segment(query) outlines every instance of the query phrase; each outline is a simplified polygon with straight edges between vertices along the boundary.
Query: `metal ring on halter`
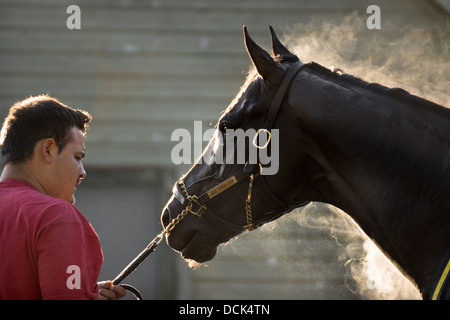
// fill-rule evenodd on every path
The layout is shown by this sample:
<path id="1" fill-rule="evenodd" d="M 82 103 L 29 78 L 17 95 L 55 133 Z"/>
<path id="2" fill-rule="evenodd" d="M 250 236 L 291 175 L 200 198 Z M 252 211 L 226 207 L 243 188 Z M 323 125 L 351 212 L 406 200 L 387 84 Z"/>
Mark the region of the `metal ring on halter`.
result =
<path id="1" fill-rule="evenodd" d="M 255 147 L 259 149 L 263 149 L 267 148 L 267 147 L 270 142 L 271 138 L 271 134 L 269 130 L 263 128 L 261 129 L 260 129 L 256 132 L 254 137 L 252 143 Z M 259 146 L 257 143 L 257 139 L 259 136 L 260 132 L 264 132 L 268 134 L 268 138 L 266 143 L 262 146 Z"/>
<path id="2" fill-rule="evenodd" d="M 199 217 L 201 217 L 204 211 L 205 212 L 207 209 L 207 207 L 201 203 L 199 201 L 198 197 L 194 195 L 193 196 L 189 196 L 188 194 L 187 198 L 188 204 L 189 202 L 189 207 L 188 211 L 193 214 Z M 196 207 L 194 209 L 194 205 L 195 203 Z"/>

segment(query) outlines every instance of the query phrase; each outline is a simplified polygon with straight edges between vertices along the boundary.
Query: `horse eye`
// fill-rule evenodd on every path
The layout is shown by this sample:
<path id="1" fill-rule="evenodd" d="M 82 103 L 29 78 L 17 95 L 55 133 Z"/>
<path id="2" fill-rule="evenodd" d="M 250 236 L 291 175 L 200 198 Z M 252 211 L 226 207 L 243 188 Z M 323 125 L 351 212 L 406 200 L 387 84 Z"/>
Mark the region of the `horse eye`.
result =
<path id="1" fill-rule="evenodd" d="M 225 131 L 229 129 L 233 129 L 233 128 L 230 124 L 226 122 L 222 122 L 219 127 L 220 131 L 224 133 L 227 132 Z"/>

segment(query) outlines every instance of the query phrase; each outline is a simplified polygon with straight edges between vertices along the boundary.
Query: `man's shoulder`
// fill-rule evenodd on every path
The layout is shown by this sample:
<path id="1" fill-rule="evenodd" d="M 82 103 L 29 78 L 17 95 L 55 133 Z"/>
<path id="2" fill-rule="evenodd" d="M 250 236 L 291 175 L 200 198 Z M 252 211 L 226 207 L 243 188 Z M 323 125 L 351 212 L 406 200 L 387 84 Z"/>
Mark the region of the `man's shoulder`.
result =
<path id="1" fill-rule="evenodd" d="M 82 216 L 80 212 L 71 204 L 64 200 L 51 197 L 47 195 L 42 194 L 36 197 L 25 203 L 22 208 L 22 211 L 28 215 L 34 215 L 34 218 L 49 223 L 81 223 L 80 219 Z"/>
<path id="2" fill-rule="evenodd" d="M 79 217 L 81 214 L 74 206 L 67 201 L 49 196 L 40 192 L 34 188 L 32 186 L 20 181 L 0 181 L 0 187 L 5 190 L 6 189 L 8 200 L 9 207 L 19 215 L 25 216 L 29 219 L 35 220 L 38 219 L 49 219 L 51 220 L 62 219 L 70 221 L 79 221 Z"/>

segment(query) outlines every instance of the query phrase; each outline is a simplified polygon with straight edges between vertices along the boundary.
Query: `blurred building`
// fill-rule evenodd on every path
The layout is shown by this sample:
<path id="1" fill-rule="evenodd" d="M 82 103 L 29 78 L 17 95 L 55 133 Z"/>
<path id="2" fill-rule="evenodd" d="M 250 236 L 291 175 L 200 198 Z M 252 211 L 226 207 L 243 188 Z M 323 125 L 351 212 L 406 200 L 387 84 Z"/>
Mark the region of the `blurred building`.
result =
<path id="1" fill-rule="evenodd" d="M 174 165 L 171 160 L 171 150 L 177 142 L 171 140 L 171 134 L 177 127 L 193 131 L 194 121 L 202 121 L 203 130 L 213 127 L 221 113 L 239 90 L 251 65 L 243 44 L 242 26 L 247 25 L 252 37 L 264 47 L 270 48 L 269 24 L 273 26 L 281 38 L 306 61 L 314 60 L 327 66 L 334 65 L 368 80 L 401 87 L 439 103 L 449 105 L 450 37 L 449 1 L 403 0 L 359 1 L 343 0 L 294 1 L 282 0 L 221 1 L 213 0 L 130 0 L 62 1 L 0 0 L 0 116 L 5 117 L 10 105 L 30 95 L 48 93 L 69 105 L 89 111 L 94 118 L 86 139 L 87 156 L 84 162 L 89 176 L 77 193 L 77 206 L 91 222 L 100 237 L 105 257 L 101 279 L 113 279 L 146 245 L 161 229 L 159 216 L 176 180 L 189 166 Z M 164 244 L 126 281 L 138 286 L 146 299 L 359 299 L 381 290 L 375 280 L 358 280 L 354 274 L 356 266 L 364 261 L 363 240 L 346 220 L 337 219 L 332 211 L 317 203 L 317 210 L 293 213 L 272 224 L 229 243 L 207 267 L 193 270 Z M 374 3 L 381 8 L 381 29 L 367 29 L 367 8 Z M 66 11 L 69 5 L 78 5 L 81 11 L 80 29 L 68 30 L 66 23 L 71 14 Z M 306 214 L 309 220 L 305 223 L 298 220 Z M 416 61 L 405 63 L 412 56 Z"/>

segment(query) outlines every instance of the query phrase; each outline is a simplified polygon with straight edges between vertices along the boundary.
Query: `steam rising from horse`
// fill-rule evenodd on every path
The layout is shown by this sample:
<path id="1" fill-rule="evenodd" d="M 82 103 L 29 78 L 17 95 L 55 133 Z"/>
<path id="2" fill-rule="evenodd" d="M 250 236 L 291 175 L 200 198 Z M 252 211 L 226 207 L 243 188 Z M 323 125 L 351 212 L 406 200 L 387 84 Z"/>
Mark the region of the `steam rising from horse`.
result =
<path id="1" fill-rule="evenodd" d="M 272 56 L 254 42 L 244 26 L 245 46 L 257 71 L 250 76 L 241 90 L 218 121 L 216 134 L 203 152 L 214 161 L 214 144 L 227 144 L 226 139 L 219 139 L 229 129 L 277 129 L 279 133 L 279 171 L 273 175 L 260 175 L 260 165 L 230 164 L 212 161 L 195 164 L 175 185 L 174 194 L 165 207 L 161 219 L 165 227 L 181 213 L 186 213 L 167 237 L 168 244 L 185 258 L 201 262 L 214 258 L 218 246 L 247 229 L 253 229 L 312 201 L 328 203 L 345 211 L 403 272 L 413 280 L 426 300 L 431 297 L 450 256 L 450 110 L 396 88 L 390 89 L 378 84 L 369 83 L 349 75 L 331 71 L 315 63 L 304 64 L 279 41 L 272 29 Z M 273 101 L 280 90 L 284 90 L 279 107 L 273 112 Z M 448 283 L 444 283 L 439 298 L 450 298 Z M 287 74 L 294 74 L 288 84 L 282 84 Z M 220 193 L 213 197 L 207 194 L 214 189 Z"/>

